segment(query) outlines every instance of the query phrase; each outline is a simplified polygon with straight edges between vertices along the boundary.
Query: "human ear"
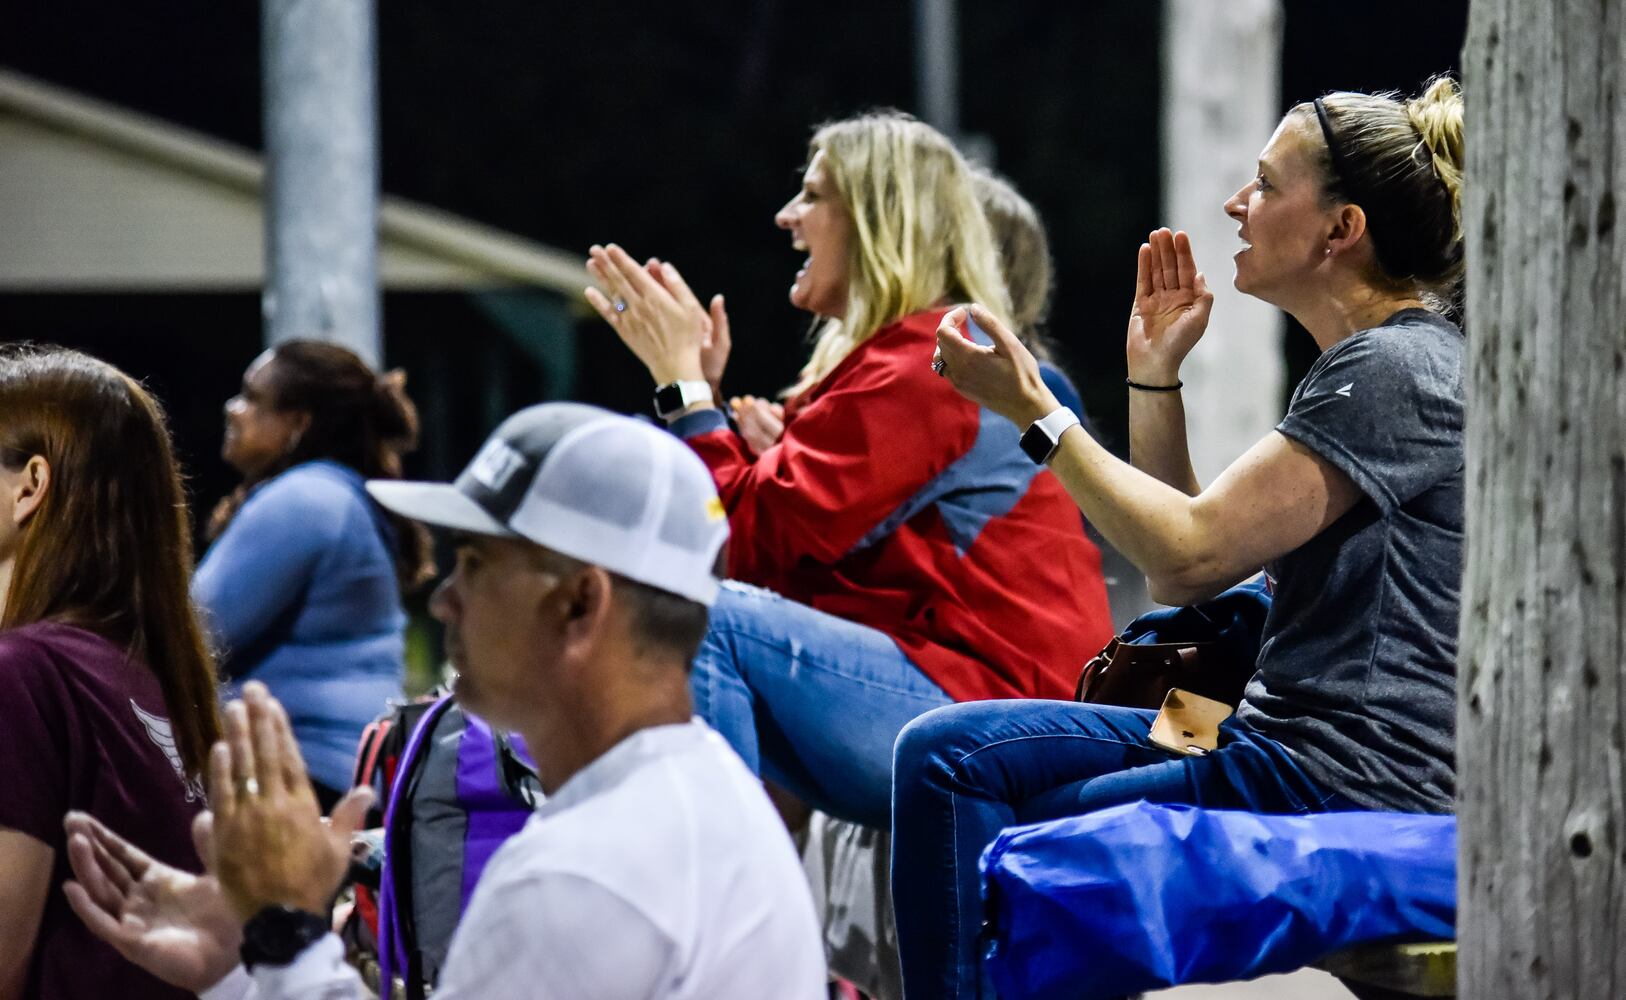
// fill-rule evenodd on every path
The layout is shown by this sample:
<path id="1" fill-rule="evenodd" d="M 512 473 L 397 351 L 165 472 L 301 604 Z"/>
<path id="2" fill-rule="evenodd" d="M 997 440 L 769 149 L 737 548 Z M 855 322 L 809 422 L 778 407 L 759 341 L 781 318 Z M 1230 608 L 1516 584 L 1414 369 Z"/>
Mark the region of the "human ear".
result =
<path id="1" fill-rule="evenodd" d="M 1331 227 L 1327 237 L 1327 255 L 1332 256 L 1340 254 L 1355 246 L 1366 233 L 1366 217 L 1362 208 L 1354 204 L 1343 204 L 1332 214 Z"/>
<path id="2" fill-rule="evenodd" d="M 42 455 L 32 455 L 19 476 L 13 506 L 14 523 L 20 527 L 39 509 L 50 487 L 51 473 L 49 462 Z"/>
<path id="3" fill-rule="evenodd" d="M 286 451 L 290 453 L 297 449 L 305 434 L 311 426 L 313 419 L 311 412 L 302 410 L 291 413 L 288 420 L 289 434 L 287 441 Z"/>
<path id="4" fill-rule="evenodd" d="M 565 580 L 559 587 L 565 606 L 564 624 L 567 644 L 593 644 L 603 630 L 609 615 L 613 589 L 613 583 L 608 572 L 598 566 L 586 566 Z"/>

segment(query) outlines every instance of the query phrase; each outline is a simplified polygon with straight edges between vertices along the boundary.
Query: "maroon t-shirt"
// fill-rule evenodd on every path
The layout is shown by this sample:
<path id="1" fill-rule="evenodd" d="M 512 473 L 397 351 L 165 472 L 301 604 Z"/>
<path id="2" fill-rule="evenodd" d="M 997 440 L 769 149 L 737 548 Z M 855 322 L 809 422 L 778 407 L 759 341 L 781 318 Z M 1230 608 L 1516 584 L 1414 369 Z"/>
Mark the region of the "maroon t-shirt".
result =
<path id="1" fill-rule="evenodd" d="M 190 822 L 204 804 L 201 785 L 185 778 L 157 677 L 117 647 L 89 631 L 61 624 L 37 623 L 0 633 L 0 825 L 36 838 L 55 850 L 52 880 L 26 982 L 25 997 L 46 1000 L 110 996 L 125 1000 L 166 1000 L 190 996 L 134 967 L 89 931 L 69 907 L 60 886 L 71 876 L 66 855 L 63 815 L 71 809 L 87 811 L 161 861 L 193 872 L 201 868 L 190 839 Z"/>

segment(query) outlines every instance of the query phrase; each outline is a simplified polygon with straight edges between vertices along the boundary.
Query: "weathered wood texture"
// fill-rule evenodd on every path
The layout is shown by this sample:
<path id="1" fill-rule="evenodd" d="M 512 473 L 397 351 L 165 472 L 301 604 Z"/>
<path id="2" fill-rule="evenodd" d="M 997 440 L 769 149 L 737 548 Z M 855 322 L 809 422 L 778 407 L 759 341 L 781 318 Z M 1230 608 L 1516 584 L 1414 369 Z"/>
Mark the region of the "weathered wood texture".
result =
<path id="1" fill-rule="evenodd" d="M 1477 1000 L 1626 997 L 1626 519 L 1626 245 L 1619 220 L 1626 194 L 1625 0 L 1475 0 L 1464 62 L 1468 163 L 1464 212 L 1468 259 L 1468 499 L 1458 724 L 1460 845 L 1459 995 Z"/>

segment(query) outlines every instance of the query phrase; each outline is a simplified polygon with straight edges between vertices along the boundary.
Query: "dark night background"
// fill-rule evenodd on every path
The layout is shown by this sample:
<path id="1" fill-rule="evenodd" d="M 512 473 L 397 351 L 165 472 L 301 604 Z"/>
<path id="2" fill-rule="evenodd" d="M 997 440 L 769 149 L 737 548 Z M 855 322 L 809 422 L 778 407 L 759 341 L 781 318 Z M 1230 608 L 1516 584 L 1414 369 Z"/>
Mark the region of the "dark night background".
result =
<path id="1" fill-rule="evenodd" d="M 789 383 L 804 355 L 807 323 L 784 299 L 799 258 L 771 215 L 795 190 L 811 125 L 879 105 L 915 110 L 911 0 L 830 0 L 813 6 L 776 0 L 722 0 L 708 4 L 563 4 L 500 0 L 456 5 L 428 0 L 384 0 L 378 4 L 382 184 L 384 190 L 572 251 L 608 239 L 677 261 L 698 292 L 726 291 L 737 343 L 725 390 L 764 393 Z M 1161 219 L 1158 144 L 1160 5 L 1151 2 L 1007 3 L 967 0 L 960 9 L 962 125 L 994 142 L 998 166 L 1032 199 L 1048 223 L 1059 276 L 1051 331 L 1109 443 L 1122 444 L 1122 329 L 1138 241 Z M 0 35 L 0 64 L 257 150 L 260 146 L 258 4 L 204 0 L 121 3 L 58 0 L 49 4 L 13 4 Z M 261 341 L 257 296 L 191 295 L 0 296 L 0 336 L 70 343 L 102 355 L 147 379 L 169 404 L 200 508 L 207 509 L 232 481 L 217 456 L 221 406 Z M 1330 89 L 1414 89 L 1433 72 L 1456 69 L 1466 23 L 1466 1 L 1344 4 L 1288 0 L 1282 65 L 1284 106 Z M 538 374 L 464 295 L 391 293 L 384 311 L 387 362 L 407 366 L 416 390 L 437 379 L 453 387 L 455 455 L 415 459 L 408 474 L 450 476 L 491 425 L 479 399 L 497 372 L 516 404 L 534 396 Z M 575 396 L 630 412 L 647 406 L 648 377 L 601 323 L 583 318 Z M 1313 348 L 1300 330 L 1286 338 L 1291 372 L 1302 374 Z"/>

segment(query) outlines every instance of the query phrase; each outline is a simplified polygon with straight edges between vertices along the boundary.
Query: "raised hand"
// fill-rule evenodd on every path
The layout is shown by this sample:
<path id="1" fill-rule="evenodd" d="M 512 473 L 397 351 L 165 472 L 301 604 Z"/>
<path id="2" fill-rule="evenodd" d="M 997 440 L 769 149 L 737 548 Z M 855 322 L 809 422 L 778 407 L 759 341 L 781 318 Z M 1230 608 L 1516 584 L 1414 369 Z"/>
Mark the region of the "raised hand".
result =
<path id="1" fill-rule="evenodd" d="M 171 984 L 198 994 L 217 983 L 237 965 L 242 925 L 226 901 L 213 875 L 195 875 L 158 862 L 87 814 L 75 812 L 65 817 L 68 857 L 76 879 L 63 885 L 69 904 L 91 931 L 109 943 L 125 958 Z M 194 824 L 193 835 L 200 856 L 208 863 L 211 833 L 209 813 L 202 813 Z"/>
<path id="2" fill-rule="evenodd" d="M 707 311 L 706 335 L 701 350 L 701 366 L 705 380 L 712 386 L 714 398 L 721 400 L 721 382 L 731 350 L 731 330 L 723 295 L 719 293 L 712 296 Z M 681 285 L 681 276 L 673 265 L 652 257 L 644 265 L 647 273 L 670 292 L 681 297 L 680 290 L 668 284 L 668 274 L 676 277 Z M 685 284 L 682 291 L 688 291 Z"/>
<path id="3" fill-rule="evenodd" d="M 730 402 L 741 436 L 758 456 L 778 442 L 783 435 L 785 426 L 783 405 L 751 396 L 732 398 Z"/>
<path id="4" fill-rule="evenodd" d="M 723 296 L 719 293 L 712 296 L 709 304 L 710 332 L 702 348 L 701 361 L 704 377 L 712 385 L 714 394 L 720 397 L 721 382 L 731 351 L 731 328 Z"/>
<path id="5" fill-rule="evenodd" d="M 1061 405 L 1042 380 L 1037 361 L 1031 353 L 1002 322 L 979 303 L 966 307 L 957 307 L 945 315 L 936 332 L 938 345 L 935 358 L 941 358 L 943 373 L 961 394 L 1005 417 L 1023 430 Z M 966 338 L 961 327 L 969 316 L 992 338 L 993 345 L 986 348 Z"/>
<path id="6" fill-rule="evenodd" d="M 210 799 L 213 809 L 212 869 L 231 908 L 243 922 L 266 906 L 284 905 L 324 915 L 347 869 L 351 837 L 364 820 L 373 792 L 365 787 L 354 789 L 335 806 L 330 820 L 324 823 L 284 710 L 261 683 L 245 683 L 242 700 L 228 703 L 224 716 L 225 738 L 210 750 Z"/>
<path id="7" fill-rule="evenodd" d="M 1139 249 L 1135 298 L 1129 323 L 1126 350 L 1129 379 L 1146 384 L 1171 385 L 1178 381 L 1180 365 L 1205 331 L 1213 300 L 1204 277 L 1196 268 L 1189 238 L 1183 231 L 1172 233 L 1165 228 L 1154 231 Z"/>
<path id="8" fill-rule="evenodd" d="M 705 343 L 712 333 L 712 318 L 692 293 L 674 266 L 658 262 L 663 280 L 657 281 L 644 266 L 637 263 L 618 245 L 590 247 L 587 268 L 603 288 L 586 288 L 586 299 L 644 365 L 658 386 L 680 380 L 703 380 L 706 374 L 701 358 Z"/>

